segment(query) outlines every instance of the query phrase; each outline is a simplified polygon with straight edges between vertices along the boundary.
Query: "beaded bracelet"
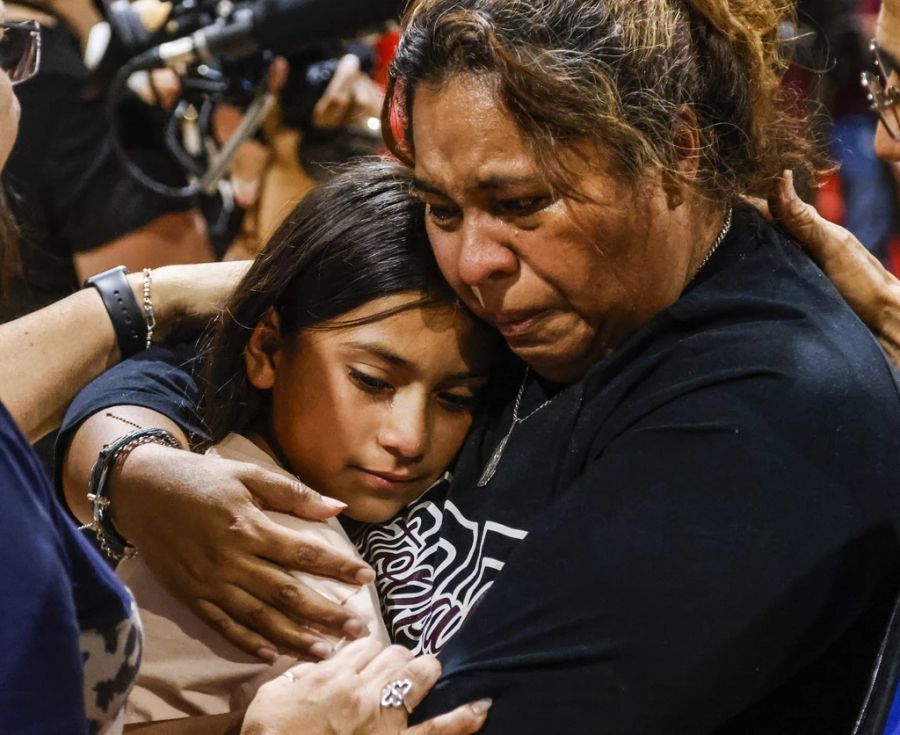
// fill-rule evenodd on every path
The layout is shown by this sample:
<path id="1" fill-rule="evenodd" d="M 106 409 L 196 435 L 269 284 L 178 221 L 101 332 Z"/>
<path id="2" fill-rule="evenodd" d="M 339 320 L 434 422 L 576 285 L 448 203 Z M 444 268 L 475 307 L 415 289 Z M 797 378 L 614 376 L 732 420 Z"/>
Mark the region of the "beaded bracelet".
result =
<path id="1" fill-rule="evenodd" d="M 143 279 L 143 296 L 142 303 L 146 328 L 146 339 L 145 348 L 150 348 L 152 341 L 153 333 L 156 326 L 156 319 L 151 297 L 152 270 L 149 268 L 144 268 L 142 273 Z"/>
<path id="2" fill-rule="evenodd" d="M 139 428 L 104 446 L 92 468 L 88 486 L 87 497 L 93 508 L 91 523 L 81 526 L 81 530 L 90 530 L 95 533 L 102 551 L 110 558 L 117 561 L 134 555 L 135 549 L 115 528 L 109 511 L 110 501 L 107 495 L 107 482 L 110 471 L 123 461 L 136 447 L 150 443 L 154 443 L 179 449 L 180 444 L 171 432 L 160 428 Z"/>

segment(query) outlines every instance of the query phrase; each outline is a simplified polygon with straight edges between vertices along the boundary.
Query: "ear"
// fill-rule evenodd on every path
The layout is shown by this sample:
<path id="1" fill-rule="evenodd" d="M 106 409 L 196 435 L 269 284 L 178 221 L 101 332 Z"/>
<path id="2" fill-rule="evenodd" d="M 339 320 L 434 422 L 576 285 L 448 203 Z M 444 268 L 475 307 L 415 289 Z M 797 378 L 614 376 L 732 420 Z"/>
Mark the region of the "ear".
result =
<path id="1" fill-rule="evenodd" d="M 245 371 L 249 382 L 256 388 L 262 390 L 271 389 L 274 385 L 283 342 L 281 334 L 279 314 L 271 307 L 259 321 L 253 331 L 244 352 Z"/>
<path id="2" fill-rule="evenodd" d="M 670 209 L 674 209 L 683 204 L 688 194 L 687 188 L 692 188 L 696 181 L 700 165 L 700 136 L 698 123 L 695 113 L 690 107 L 683 105 L 679 110 L 674 125 L 673 143 L 677 152 L 677 157 L 674 169 L 664 173 L 663 178 L 663 187 Z"/>

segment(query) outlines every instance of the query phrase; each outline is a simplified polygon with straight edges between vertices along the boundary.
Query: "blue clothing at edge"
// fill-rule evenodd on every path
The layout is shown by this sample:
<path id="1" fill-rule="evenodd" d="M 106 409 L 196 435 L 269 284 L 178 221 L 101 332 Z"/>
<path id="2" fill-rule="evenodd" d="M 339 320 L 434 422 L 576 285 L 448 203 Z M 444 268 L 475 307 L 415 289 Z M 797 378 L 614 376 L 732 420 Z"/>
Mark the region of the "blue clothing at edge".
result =
<path id="1" fill-rule="evenodd" d="M 110 630 L 130 615 L 130 598 L 116 576 L 61 509 L 39 460 L 4 406 L 0 403 L 0 491 L 3 497 L 3 512 L 0 516 L 0 672 L 0 731 L 20 735 L 86 735 L 89 731 L 84 700 L 82 658 L 79 638 L 81 630 Z"/>

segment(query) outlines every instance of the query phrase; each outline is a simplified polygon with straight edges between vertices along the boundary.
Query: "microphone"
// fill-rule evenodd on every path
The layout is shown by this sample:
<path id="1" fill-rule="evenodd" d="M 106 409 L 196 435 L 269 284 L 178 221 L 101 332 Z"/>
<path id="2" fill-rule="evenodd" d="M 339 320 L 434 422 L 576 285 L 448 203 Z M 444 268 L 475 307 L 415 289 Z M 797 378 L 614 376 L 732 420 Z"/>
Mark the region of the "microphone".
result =
<path id="1" fill-rule="evenodd" d="M 395 17 L 402 8 L 400 0 L 256 0 L 248 6 L 238 7 L 227 21 L 220 21 L 186 36 L 161 44 L 149 52 L 163 65 L 167 66 L 198 61 L 208 61 L 220 55 L 238 57 L 245 56 L 259 50 L 267 50 L 280 55 L 289 55 L 324 39 L 346 37 L 366 27 Z"/>

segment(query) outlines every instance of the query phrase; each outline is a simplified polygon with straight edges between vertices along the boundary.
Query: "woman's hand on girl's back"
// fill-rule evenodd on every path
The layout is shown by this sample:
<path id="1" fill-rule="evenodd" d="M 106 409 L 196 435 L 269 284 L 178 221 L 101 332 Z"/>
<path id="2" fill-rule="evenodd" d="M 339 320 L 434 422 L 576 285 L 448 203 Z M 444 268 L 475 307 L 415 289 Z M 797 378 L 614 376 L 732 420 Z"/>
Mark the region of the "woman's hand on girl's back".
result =
<path id="1" fill-rule="evenodd" d="M 364 623 L 344 608 L 329 601 L 293 577 L 288 571 L 299 570 L 359 584 L 372 581 L 375 573 L 361 562 L 272 522 L 261 509 L 284 511 L 314 521 L 335 516 L 344 506 L 278 474 L 254 465 L 151 444 L 137 447 L 111 478 L 110 489 L 114 521 L 119 531 L 135 545 L 158 580 L 236 646 L 267 660 L 281 651 L 317 659 L 330 654 L 330 648 L 309 625 L 342 637 L 354 638 L 366 633 Z M 139 498 L 139 502 L 129 503 L 127 497 Z"/>
<path id="2" fill-rule="evenodd" d="M 845 300 L 877 338 L 883 349 L 894 364 L 900 366 L 900 283 L 862 244 L 850 231 L 823 218 L 812 205 L 802 201 L 794 189 L 792 172 L 786 171 L 768 202 L 769 211 L 804 248 L 836 286 Z"/>
<path id="3" fill-rule="evenodd" d="M 466 735 L 479 731 L 486 720 L 491 700 L 484 700 L 461 706 L 451 712 L 407 729 L 407 712 L 402 708 L 381 706 L 382 689 L 391 681 L 407 680 L 412 684 L 403 701 L 413 710 L 438 680 L 441 669 L 437 660 L 429 656 L 415 658 L 408 650 L 398 646 L 384 648 L 371 638 L 348 644 L 330 660 L 315 664 L 300 664 L 261 688 L 248 708 L 240 735 L 289 735 L 293 733 L 312 735 Z"/>

